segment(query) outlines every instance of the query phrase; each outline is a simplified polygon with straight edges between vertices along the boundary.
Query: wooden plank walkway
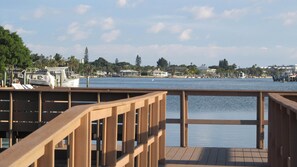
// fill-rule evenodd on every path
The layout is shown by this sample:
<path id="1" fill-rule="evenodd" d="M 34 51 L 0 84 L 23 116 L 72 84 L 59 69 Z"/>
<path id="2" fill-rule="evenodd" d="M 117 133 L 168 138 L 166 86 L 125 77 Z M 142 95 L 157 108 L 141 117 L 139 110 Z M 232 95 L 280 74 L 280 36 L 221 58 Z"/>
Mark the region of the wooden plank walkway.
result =
<path id="1" fill-rule="evenodd" d="M 267 159 L 268 155 L 266 149 L 262 150 L 263 149 L 249 148 L 214 148 L 206 147 L 202 148 L 198 147 L 185 147 L 187 148 L 179 147 L 166 147 L 166 167 L 197 166 L 205 166 L 209 167 L 212 166 L 216 167 L 223 166 L 243 166 L 241 167 L 248 166 L 268 166 Z"/>

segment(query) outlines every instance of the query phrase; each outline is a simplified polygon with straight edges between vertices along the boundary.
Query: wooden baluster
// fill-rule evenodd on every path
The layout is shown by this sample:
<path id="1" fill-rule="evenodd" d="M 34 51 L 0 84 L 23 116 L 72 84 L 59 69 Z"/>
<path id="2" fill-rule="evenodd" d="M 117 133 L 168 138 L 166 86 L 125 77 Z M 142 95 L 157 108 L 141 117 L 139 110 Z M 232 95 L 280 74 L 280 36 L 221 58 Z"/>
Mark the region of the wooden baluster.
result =
<path id="1" fill-rule="evenodd" d="M 274 158 L 273 154 L 275 150 L 274 139 L 274 133 L 273 129 L 274 119 L 275 106 L 274 102 L 270 97 L 269 100 L 269 104 L 268 121 L 268 149 L 269 147 L 268 152 L 268 161 L 270 164 L 271 165 L 272 161 L 273 163 Z"/>
<path id="2" fill-rule="evenodd" d="M 290 166 L 293 167 L 297 166 L 297 132 L 296 134 L 297 128 L 297 114 L 292 112 L 291 114 L 290 121 L 290 129 L 289 127 L 290 133 L 290 154 L 291 158 L 289 159 L 291 159 Z"/>
<path id="3" fill-rule="evenodd" d="M 75 155 L 74 161 L 75 159 L 75 166 L 90 166 L 91 150 L 91 125 L 90 116 L 91 115 L 87 114 L 85 116 L 81 118 L 81 124 L 75 131 L 75 153 L 74 157 Z"/>
<path id="4" fill-rule="evenodd" d="M 257 137 L 256 142 L 257 140 L 256 144 L 257 142 L 257 148 L 259 149 L 263 149 L 264 147 L 264 97 L 262 92 L 261 91 L 257 97 L 257 135 L 256 135 Z"/>
<path id="5" fill-rule="evenodd" d="M 180 96 L 180 108 L 181 106 L 180 117 L 181 121 L 180 126 L 180 144 L 181 147 L 187 147 L 188 145 L 188 126 L 187 122 L 188 116 L 188 96 L 187 96 L 185 91 L 182 91 L 181 95 Z"/>
<path id="6" fill-rule="evenodd" d="M 158 135 L 159 127 L 158 122 L 159 124 L 159 110 L 160 112 L 159 98 L 157 97 L 156 96 L 155 101 L 153 104 L 152 119 L 152 134 L 154 137 L 154 141 L 151 146 L 151 166 L 153 167 L 158 166 L 159 154 L 159 142 Z"/>
<path id="7" fill-rule="evenodd" d="M 50 167 L 54 167 L 55 163 L 55 147 L 53 143 L 53 141 L 52 141 L 45 146 L 44 154 L 38 161 L 38 166 L 44 167 L 42 166 Z"/>
<path id="8" fill-rule="evenodd" d="M 133 103 L 132 105 L 131 103 L 131 108 L 129 112 L 127 113 L 126 122 L 125 121 L 126 127 L 126 139 L 127 139 L 126 143 L 126 147 L 125 149 L 129 155 L 129 163 L 125 166 L 128 167 L 134 167 L 134 151 L 135 133 L 135 120 L 136 116 L 135 114 L 136 110 L 135 107 L 135 103 Z"/>
<path id="9" fill-rule="evenodd" d="M 164 94 L 161 101 L 160 106 L 160 128 L 162 131 L 162 135 L 159 140 L 160 140 L 159 146 L 160 162 L 160 163 L 164 165 L 165 163 L 165 151 L 166 133 L 165 135 L 166 131 L 166 94 Z"/>
<path id="10" fill-rule="evenodd" d="M 280 126 L 281 120 L 280 121 L 281 116 L 281 112 L 282 108 L 279 104 L 276 105 L 275 120 L 275 126 L 274 126 L 276 130 L 275 132 L 276 146 L 276 159 L 275 164 L 272 164 L 276 166 L 274 167 L 280 167 L 281 165 L 281 160 L 280 156 L 281 152 L 281 137 L 280 139 L 281 131 L 281 124 Z"/>
<path id="11" fill-rule="evenodd" d="M 290 111 L 286 108 L 284 108 L 282 113 L 281 114 L 281 141 L 283 149 L 282 162 L 282 166 L 287 166 L 287 159 L 289 156 L 289 138 L 289 123 L 290 118 L 289 117 L 289 113 Z"/>
<path id="12" fill-rule="evenodd" d="M 107 137 L 106 138 L 107 141 L 105 141 L 106 143 L 106 166 L 116 166 L 117 158 L 117 136 L 118 130 L 117 126 L 118 122 L 117 107 L 113 107 L 112 110 L 112 116 L 108 118 L 107 119 L 107 125 L 108 133 L 106 133 Z"/>
<path id="13" fill-rule="evenodd" d="M 100 165 L 100 120 L 97 120 L 96 123 L 97 123 L 96 130 L 96 167 L 99 167 Z M 100 93 L 98 93 L 97 96 L 97 103 L 99 104 L 101 102 Z"/>
<path id="14" fill-rule="evenodd" d="M 10 104 L 9 119 L 9 146 L 10 148 L 13 144 L 13 95 L 11 91 L 10 93 Z"/>
<path id="15" fill-rule="evenodd" d="M 122 155 L 126 153 L 127 152 L 126 148 L 127 140 L 127 126 L 126 128 L 127 124 L 127 114 L 125 113 L 121 115 L 122 119 Z"/>
<path id="16" fill-rule="evenodd" d="M 146 167 L 148 164 L 148 144 L 147 146 L 148 140 L 148 117 L 149 107 L 148 100 L 145 100 L 145 104 L 144 107 L 141 108 L 139 122 L 140 122 L 139 126 L 140 130 L 140 143 L 144 144 L 144 148 L 142 153 L 140 155 L 140 167 Z"/>
<path id="17" fill-rule="evenodd" d="M 126 153 L 127 152 L 126 148 L 128 147 L 126 147 L 127 141 L 127 122 L 126 124 L 127 120 L 127 114 L 125 113 L 123 114 L 122 115 L 122 155 Z M 128 92 L 127 94 L 127 98 L 130 98 L 130 96 Z"/>
<path id="18" fill-rule="evenodd" d="M 67 165 L 68 167 L 72 165 L 73 163 L 71 158 L 74 158 L 72 157 L 71 156 L 71 155 L 73 151 L 72 149 L 71 151 L 71 144 L 74 144 L 70 142 L 73 142 L 69 140 L 74 140 L 69 138 L 73 137 L 72 138 L 74 137 L 69 135 L 71 135 L 70 133 L 66 139 L 66 143 L 64 144 L 67 144 L 67 153 L 69 157 L 67 157 Z M 71 92 L 68 92 L 68 109 L 72 107 L 72 99 Z M 59 144 L 63 146 L 63 139 Z"/>
<path id="19" fill-rule="evenodd" d="M 42 125 L 42 94 L 43 93 L 39 92 L 38 101 L 38 117 L 39 127 L 43 126 Z"/>
<path id="20" fill-rule="evenodd" d="M 107 146 L 107 118 L 104 118 L 102 121 L 102 141 L 101 160 L 100 165 L 102 166 L 106 166 L 106 162 Z"/>
<path id="21" fill-rule="evenodd" d="M 75 132 L 73 132 L 68 136 L 69 150 L 70 148 L 69 152 L 69 156 L 68 165 L 70 167 L 74 167 L 75 165 L 75 159 L 74 161 L 75 155 Z"/>

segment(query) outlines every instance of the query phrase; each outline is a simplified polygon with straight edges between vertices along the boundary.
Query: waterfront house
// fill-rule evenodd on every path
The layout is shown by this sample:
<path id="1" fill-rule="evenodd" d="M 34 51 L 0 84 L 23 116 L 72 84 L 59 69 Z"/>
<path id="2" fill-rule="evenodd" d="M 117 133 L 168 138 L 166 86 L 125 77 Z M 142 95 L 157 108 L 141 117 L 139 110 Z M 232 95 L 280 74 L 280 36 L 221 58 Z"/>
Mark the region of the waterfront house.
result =
<path id="1" fill-rule="evenodd" d="M 158 69 L 159 70 L 156 70 L 152 71 L 152 76 L 157 77 L 168 77 L 168 72 L 162 71 Z"/>
<path id="2" fill-rule="evenodd" d="M 139 76 L 139 72 L 134 70 L 120 70 L 120 76 L 125 77 L 134 77 Z"/>

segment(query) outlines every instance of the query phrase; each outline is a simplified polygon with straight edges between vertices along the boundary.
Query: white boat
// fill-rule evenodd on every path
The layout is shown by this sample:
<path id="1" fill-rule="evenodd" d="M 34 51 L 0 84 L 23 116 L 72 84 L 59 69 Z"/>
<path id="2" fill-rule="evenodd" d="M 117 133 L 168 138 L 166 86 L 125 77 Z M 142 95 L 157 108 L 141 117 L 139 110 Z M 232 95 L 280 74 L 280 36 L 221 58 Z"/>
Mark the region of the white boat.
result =
<path id="1" fill-rule="evenodd" d="M 29 76 L 29 83 L 32 85 L 41 85 L 53 87 L 79 87 L 79 79 L 78 75 L 75 75 L 68 71 L 67 72 L 68 67 L 46 67 L 45 69 L 34 72 L 35 73 L 28 74 Z"/>
<path id="2" fill-rule="evenodd" d="M 245 73 L 244 72 L 240 72 L 239 74 L 239 78 L 244 79 L 242 78 L 246 78 Z"/>

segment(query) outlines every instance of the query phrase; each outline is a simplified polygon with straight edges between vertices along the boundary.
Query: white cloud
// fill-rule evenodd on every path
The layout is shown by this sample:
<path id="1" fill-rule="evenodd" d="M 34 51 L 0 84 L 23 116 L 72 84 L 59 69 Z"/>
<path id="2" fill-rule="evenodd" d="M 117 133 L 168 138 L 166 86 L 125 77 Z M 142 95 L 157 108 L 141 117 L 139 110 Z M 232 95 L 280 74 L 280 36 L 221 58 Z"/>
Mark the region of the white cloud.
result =
<path id="1" fill-rule="evenodd" d="M 81 4 L 77 6 L 75 10 L 77 12 L 75 13 L 81 14 L 85 14 L 88 10 L 89 12 L 89 10 L 91 7 L 92 6 Z"/>
<path id="2" fill-rule="evenodd" d="M 89 33 L 86 32 L 81 30 L 80 25 L 79 27 L 79 23 L 75 22 L 71 23 L 68 27 L 67 32 L 73 40 L 80 40 L 88 38 L 89 34 Z"/>
<path id="3" fill-rule="evenodd" d="M 214 9 L 213 7 L 205 6 L 196 6 L 192 7 L 187 7 L 183 8 L 183 11 L 186 11 L 192 13 L 194 15 L 195 19 L 209 19 L 214 17 L 215 16 Z"/>
<path id="4" fill-rule="evenodd" d="M 85 27 L 93 27 L 98 25 L 99 24 L 97 20 L 95 19 L 90 19 L 92 20 L 88 20 L 85 25 L 87 26 Z"/>
<path id="5" fill-rule="evenodd" d="M 112 31 L 102 34 L 101 39 L 105 41 L 106 42 L 110 42 L 115 40 L 119 37 L 120 33 L 120 31 L 118 30 L 112 30 Z"/>
<path id="6" fill-rule="evenodd" d="M 67 54 L 72 50 L 65 47 L 57 46 L 45 45 L 29 43 L 28 45 L 27 43 L 27 47 L 34 53 L 44 54 L 45 56 L 54 55 L 55 53 L 59 53 L 65 56 L 67 56 L 64 54 Z"/>
<path id="7" fill-rule="evenodd" d="M 175 33 L 180 33 L 182 31 L 182 27 L 179 25 L 174 25 L 170 27 L 169 28 L 170 32 Z"/>
<path id="8" fill-rule="evenodd" d="M 148 29 L 148 32 L 155 33 L 159 33 L 161 31 L 165 28 L 165 24 L 161 22 L 158 23 L 152 26 Z"/>
<path id="9" fill-rule="evenodd" d="M 288 26 L 296 23 L 297 21 L 297 11 L 293 12 L 289 12 L 281 14 L 280 14 L 278 18 L 280 18 L 282 20 L 284 25 Z"/>
<path id="10" fill-rule="evenodd" d="M 242 16 L 246 14 L 247 14 L 248 10 L 246 9 L 233 9 L 229 10 L 225 10 L 222 15 L 224 18 L 237 18 Z"/>
<path id="11" fill-rule="evenodd" d="M 67 36 L 63 35 L 60 36 L 59 37 L 58 35 L 57 40 L 61 41 L 65 41 L 67 38 Z"/>
<path id="12" fill-rule="evenodd" d="M 187 29 L 185 30 L 180 34 L 179 39 L 182 41 L 186 41 L 191 39 L 191 37 L 192 29 Z"/>
<path id="13" fill-rule="evenodd" d="M 14 25 L 9 24 L 5 24 L 3 27 L 6 29 L 10 30 L 12 32 L 17 32 L 18 34 L 22 34 L 22 35 L 26 34 L 30 34 L 34 32 L 32 31 L 26 30 L 23 28 L 22 27 L 18 28 L 13 26 Z"/>
<path id="14" fill-rule="evenodd" d="M 102 23 L 102 29 L 106 30 L 113 29 L 114 28 L 114 24 L 115 24 L 113 19 L 111 17 L 107 17 L 109 18 L 104 19 Z"/>
<path id="15" fill-rule="evenodd" d="M 117 0 L 117 2 L 118 6 L 123 7 L 127 5 L 127 0 Z"/>
<path id="16" fill-rule="evenodd" d="M 38 18 L 37 19 L 41 18 L 45 15 L 46 11 L 45 10 L 47 9 L 43 8 L 39 8 L 35 10 L 33 14 L 34 18 Z"/>

